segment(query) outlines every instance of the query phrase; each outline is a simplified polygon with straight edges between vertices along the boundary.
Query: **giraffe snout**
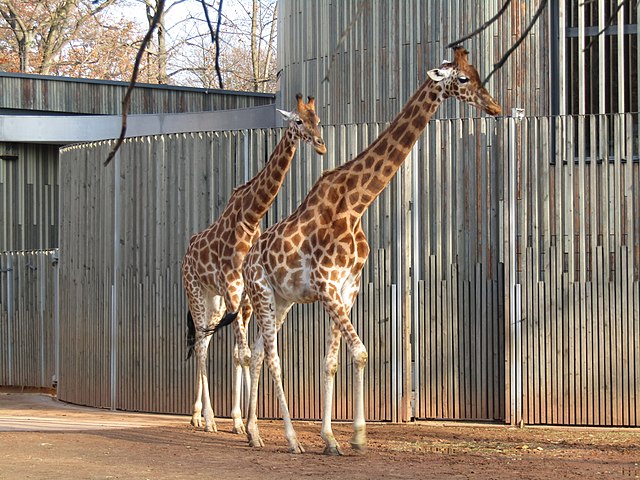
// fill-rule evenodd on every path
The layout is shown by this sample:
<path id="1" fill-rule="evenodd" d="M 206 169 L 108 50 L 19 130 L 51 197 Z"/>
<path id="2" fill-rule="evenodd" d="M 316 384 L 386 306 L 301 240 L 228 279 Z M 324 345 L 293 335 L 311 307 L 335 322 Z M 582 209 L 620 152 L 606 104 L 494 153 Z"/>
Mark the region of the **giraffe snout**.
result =
<path id="1" fill-rule="evenodd" d="M 326 153 L 327 149 L 324 140 L 320 137 L 314 137 L 313 145 L 315 150 L 317 153 L 322 155 Z"/>

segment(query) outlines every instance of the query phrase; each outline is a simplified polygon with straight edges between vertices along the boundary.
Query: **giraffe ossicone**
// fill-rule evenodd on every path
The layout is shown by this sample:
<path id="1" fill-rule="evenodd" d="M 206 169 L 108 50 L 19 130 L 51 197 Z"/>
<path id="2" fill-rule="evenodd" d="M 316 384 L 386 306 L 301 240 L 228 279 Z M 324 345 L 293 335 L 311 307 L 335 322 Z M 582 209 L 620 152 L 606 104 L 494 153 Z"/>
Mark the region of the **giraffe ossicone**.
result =
<path id="1" fill-rule="evenodd" d="M 233 403 L 231 415 L 236 433 L 245 433 L 240 404 L 243 373 L 245 378 L 246 394 L 250 391 L 249 363 L 251 355 L 247 340 L 247 328 L 252 309 L 249 301 L 243 301 L 244 285 L 241 270 L 242 263 L 250 247 L 260 235 L 260 222 L 272 204 L 283 183 L 296 151 L 298 139 L 311 144 L 319 155 L 327 151 L 319 129 L 319 119 L 316 114 L 314 101 L 311 96 L 305 104 L 301 95 L 297 95 L 297 112 L 287 112 L 289 121 L 282 137 L 263 168 L 254 178 L 234 190 L 227 205 L 219 218 L 204 230 L 192 236 L 182 262 L 182 279 L 189 306 L 187 343 L 189 348 L 188 359 L 194 351 L 196 355 L 196 393 L 191 422 L 196 427 L 204 427 L 206 431 L 216 431 L 214 415 L 211 404 L 206 363 L 211 334 L 224 320 L 233 324 L 236 343 L 234 349 L 234 380 L 232 385 Z"/>
<path id="2" fill-rule="evenodd" d="M 418 89 L 387 129 L 365 150 L 352 160 L 322 175 L 299 206 L 290 216 L 267 229 L 249 250 L 243 266 L 245 290 L 251 301 L 259 331 L 252 353 L 251 364 L 251 388 L 247 429 L 250 446 L 263 446 L 257 423 L 257 404 L 258 382 L 263 360 L 266 361 L 275 385 L 290 451 L 298 454 L 305 451 L 297 439 L 291 420 L 282 384 L 280 361 L 277 351 L 277 334 L 293 304 L 320 301 L 331 319 L 323 373 L 323 407 L 321 436 L 325 442 L 325 454 L 339 455 L 342 451 L 331 430 L 331 420 L 334 382 L 341 339 L 345 340 L 354 364 L 354 432 L 350 443 L 357 452 L 366 450 L 366 431 L 364 409 L 364 369 L 368 357 L 366 349 L 350 321 L 349 315 L 360 288 L 361 273 L 370 250 L 361 223 L 361 217 L 368 207 L 390 182 L 440 104 L 450 96 L 470 104 L 491 115 L 501 114 L 501 107 L 482 86 L 477 70 L 467 62 L 467 51 L 460 47 L 454 50 L 455 60 L 431 71 L 426 82 Z"/>

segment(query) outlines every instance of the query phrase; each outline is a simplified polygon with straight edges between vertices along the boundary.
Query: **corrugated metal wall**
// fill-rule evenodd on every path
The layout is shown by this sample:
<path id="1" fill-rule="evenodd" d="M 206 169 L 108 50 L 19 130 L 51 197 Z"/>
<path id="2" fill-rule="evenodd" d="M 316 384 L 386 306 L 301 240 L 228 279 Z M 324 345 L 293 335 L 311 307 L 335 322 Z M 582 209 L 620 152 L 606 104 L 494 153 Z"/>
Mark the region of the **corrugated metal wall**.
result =
<path id="1" fill-rule="evenodd" d="M 122 100 L 128 86 L 127 82 L 104 81 L 0 72 L 0 109 L 34 110 L 40 112 L 46 112 L 121 115 Z M 129 114 L 183 113 L 245 108 L 273 103 L 274 96 L 270 94 L 216 90 L 162 85 L 138 84 L 132 94 Z"/>
<path id="2" fill-rule="evenodd" d="M 453 53 L 444 47 L 478 27 L 497 13 L 505 1 L 499 0 L 429 2 L 417 0 L 284 0 L 279 3 L 278 60 L 281 71 L 280 83 L 281 87 L 280 100 L 285 102 L 299 91 L 318 97 L 319 115 L 324 124 L 340 124 L 391 121 L 411 95 L 424 81 L 428 70 L 438 67 L 445 58 L 451 59 Z M 551 114 L 550 79 L 552 69 L 549 49 L 550 19 L 546 10 L 521 46 L 489 81 L 488 88 L 495 95 L 507 113 L 514 107 L 525 108 L 528 116 Z M 523 30 L 537 7 L 537 2 L 514 0 L 505 15 L 478 36 L 466 42 L 470 62 L 478 68 L 481 76 L 486 76 Z M 438 118 L 456 118 L 468 116 L 472 108 L 450 100 L 438 111 Z M 338 42 L 360 9 L 364 9 L 338 47 Z"/>
<path id="3" fill-rule="evenodd" d="M 57 250 L 32 252 L 0 252 L 0 346 L 0 385 L 50 388 L 55 384 L 57 333 L 56 299 L 57 287 Z"/>
<path id="4" fill-rule="evenodd" d="M 185 363 L 186 305 L 181 283 L 179 266 L 190 235 L 199 230 L 220 214 L 234 186 L 243 183 L 261 169 L 278 140 L 281 133 L 273 129 L 245 132 L 201 133 L 141 138 L 124 142 L 118 172 L 101 164 L 111 145 L 106 143 L 64 148 L 61 152 L 61 171 L 63 216 L 61 231 L 61 378 L 58 397 L 71 402 L 136 410 L 189 413 L 193 399 L 194 362 Z M 367 371 L 368 415 L 371 420 L 397 420 L 404 372 L 399 357 L 404 350 L 394 265 L 400 253 L 394 228 L 387 220 L 393 211 L 398 190 L 396 181 L 381 198 L 367 222 L 373 252 L 363 278 L 364 291 L 353 309 L 354 324 L 373 353 Z M 327 321 L 316 305 L 295 307 L 282 332 L 281 352 L 292 415 L 299 418 L 320 418 L 320 377 Z M 266 221 L 282 218 L 296 207 L 324 169 L 331 168 L 358 153 L 376 137 L 379 126 L 325 127 L 323 136 L 333 152 L 321 158 L 306 147 L 299 149 L 289 176 Z M 232 333 L 229 329 L 211 341 L 211 378 L 215 411 L 222 415 L 230 414 L 230 394 Z M 342 368 L 338 376 L 336 418 L 350 418 L 351 363 L 343 351 Z M 260 410 L 261 417 L 279 417 L 278 406 L 268 376 L 263 382 Z M 112 301 L 117 305 L 117 315 L 112 316 Z"/>
<path id="5" fill-rule="evenodd" d="M 0 251 L 9 251 L 57 248 L 58 244 L 58 201 L 59 189 L 57 167 L 57 146 L 0 143 Z"/>

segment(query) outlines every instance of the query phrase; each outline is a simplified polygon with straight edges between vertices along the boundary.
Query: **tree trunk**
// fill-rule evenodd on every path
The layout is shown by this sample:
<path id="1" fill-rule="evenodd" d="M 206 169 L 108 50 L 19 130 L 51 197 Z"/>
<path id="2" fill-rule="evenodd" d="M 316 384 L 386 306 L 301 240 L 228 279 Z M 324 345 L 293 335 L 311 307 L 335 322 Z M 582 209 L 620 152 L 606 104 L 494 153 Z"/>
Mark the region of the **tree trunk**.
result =
<path id="1" fill-rule="evenodd" d="M 30 67 L 30 48 L 32 39 L 30 39 L 31 35 L 28 34 L 17 39 L 18 44 L 19 56 L 19 71 L 27 73 Z"/>
<path id="2" fill-rule="evenodd" d="M 167 55 L 165 21 L 164 11 L 161 15 L 157 28 L 158 50 L 158 75 L 157 80 L 159 84 L 168 84 L 167 63 Z"/>
<path id="3" fill-rule="evenodd" d="M 272 54 L 273 44 L 275 40 L 275 35 L 278 10 L 278 6 L 277 2 L 274 6 L 272 20 L 267 48 L 267 53 L 262 74 L 262 89 L 261 91 L 265 92 L 266 82 L 269 77 L 269 73 Z"/>
<path id="4" fill-rule="evenodd" d="M 251 49 L 253 91 L 258 93 L 260 85 L 259 79 L 261 70 L 260 67 L 259 57 L 260 57 L 258 29 L 259 0 L 253 0 L 252 16 L 251 21 L 250 47 Z"/>

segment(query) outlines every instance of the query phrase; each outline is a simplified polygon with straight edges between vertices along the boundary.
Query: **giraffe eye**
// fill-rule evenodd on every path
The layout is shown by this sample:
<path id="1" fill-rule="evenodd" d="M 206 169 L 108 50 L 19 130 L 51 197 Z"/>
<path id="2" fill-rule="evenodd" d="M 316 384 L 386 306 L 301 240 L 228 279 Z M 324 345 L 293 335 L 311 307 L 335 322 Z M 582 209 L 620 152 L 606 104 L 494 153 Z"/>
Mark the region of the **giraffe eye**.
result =
<path id="1" fill-rule="evenodd" d="M 464 76 L 459 76 L 458 79 L 459 83 L 464 84 L 468 82 L 469 82 L 469 78 Z"/>
<path id="2" fill-rule="evenodd" d="M 303 124 L 303 121 L 301 119 L 297 119 L 296 122 L 296 124 L 301 125 Z"/>

